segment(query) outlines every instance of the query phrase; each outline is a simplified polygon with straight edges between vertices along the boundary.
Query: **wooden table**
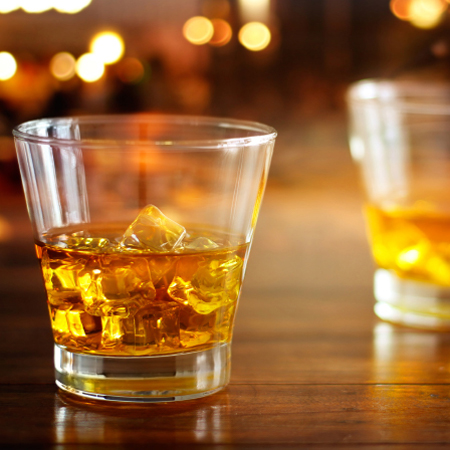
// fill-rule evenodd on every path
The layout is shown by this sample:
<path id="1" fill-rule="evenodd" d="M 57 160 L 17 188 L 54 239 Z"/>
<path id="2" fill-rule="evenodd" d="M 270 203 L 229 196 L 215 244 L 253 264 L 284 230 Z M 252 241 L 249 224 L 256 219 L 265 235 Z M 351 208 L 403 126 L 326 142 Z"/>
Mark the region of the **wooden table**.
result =
<path id="1" fill-rule="evenodd" d="M 310 179 L 300 168 L 279 176 L 276 161 L 258 226 L 237 318 L 233 348 L 233 371 L 230 385 L 218 394 L 195 401 L 134 407 L 85 405 L 60 395 L 53 382 L 52 341 L 42 285 L 34 257 L 23 201 L 17 200 L 4 203 L 0 213 L 7 217 L 20 244 L 16 250 L 8 240 L 0 246 L 1 335 L 0 344 L 0 443 L 32 446 L 62 444 L 56 448 L 78 448 L 75 444 L 90 444 L 96 449 L 108 444 L 116 444 L 118 448 L 194 448 L 303 448 L 361 448 L 430 449 L 450 442 L 450 335 L 397 328 L 377 320 L 372 313 L 372 266 L 365 240 L 357 182 L 346 153 L 323 153 L 319 154 L 325 161 L 316 172 L 309 166 Z M 336 173 L 320 171 L 341 159 L 345 159 Z"/>

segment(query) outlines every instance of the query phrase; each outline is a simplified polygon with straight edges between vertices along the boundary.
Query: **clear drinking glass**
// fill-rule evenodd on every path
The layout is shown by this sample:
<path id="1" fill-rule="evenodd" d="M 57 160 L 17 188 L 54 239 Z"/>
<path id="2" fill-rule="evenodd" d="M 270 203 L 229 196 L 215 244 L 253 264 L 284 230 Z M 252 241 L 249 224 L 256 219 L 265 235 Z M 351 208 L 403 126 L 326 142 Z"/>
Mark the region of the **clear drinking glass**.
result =
<path id="1" fill-rule="evenodd" d="M 249 251 L 266 182 L 276 134 L 272 128 L 257 123 L 213 118 L 138 115 L 124 116 L 42 119 L 20 125 L 13 131 L 27 204 L 48 298 L 48 305 L 55 343 L 55 369 L 57 385 L 64 390 L 86 397 L 107 400 L 142 402 L 185 400 L 210 394 L 224 387 L 229 381 L 232 329 Z"/>
<path id="2" fill-rule="evenodd" d="M 373 256 L 377 266 L 374 279 L 375 311 L 379 318 L 395 323 L 427 329 L 450 330 L 450 85 L 419 82 L 393 82 L 378 80 L 366 80 L 355 84 L 349 89 L 348 97 L 351 120 L 350 145 L 353 158 L 360 166 L 367 195 L 365 210 L 369 235 Z"/>

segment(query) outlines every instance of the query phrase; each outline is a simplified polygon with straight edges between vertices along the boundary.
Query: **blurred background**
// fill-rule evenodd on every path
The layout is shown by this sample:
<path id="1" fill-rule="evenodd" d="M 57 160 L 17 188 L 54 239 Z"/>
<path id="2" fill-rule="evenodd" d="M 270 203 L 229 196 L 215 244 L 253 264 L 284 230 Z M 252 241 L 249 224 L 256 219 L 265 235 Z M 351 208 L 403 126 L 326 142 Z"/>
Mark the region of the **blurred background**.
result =
<path id="1" fill-rule="evenodd" d="M 367 77 L 428 77 L 432 79 L 444 79 L 449 75 L 450 3 L 443 0 L 126 0 L 0 0 L 0 267 L 4 290 L 9 286 L 8 269 L 16 265 L 31 266 L 34 275 L 37 265 L 33 255 L 31 231 L 26 213 L 11 131 L 16 124 L 36 118 L 72 115 L 147 112 L 224 116 L 263 122 L 275 127 L 279 132 L 265 200 L 253 252 L 259 255 L 249 267 L 247 286 L 262 289 L 268 278 L 287 288 L 368 284 L 371 276 L 371 264 L 365 242 L 360 206 L 362 201 L 356 171 L 351 162 L 346 140 L 346 115 L 345 92 L 351 82 Z"/>

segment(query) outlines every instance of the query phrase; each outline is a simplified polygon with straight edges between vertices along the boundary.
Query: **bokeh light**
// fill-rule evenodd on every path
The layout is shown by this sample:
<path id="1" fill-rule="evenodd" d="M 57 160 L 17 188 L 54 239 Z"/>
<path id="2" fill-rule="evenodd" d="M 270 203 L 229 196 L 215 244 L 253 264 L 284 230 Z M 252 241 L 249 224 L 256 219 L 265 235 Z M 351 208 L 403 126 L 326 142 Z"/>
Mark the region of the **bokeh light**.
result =
<path id="1" fill-rule="evenodd" d="M 391 0 L 390 3 L 390 7 L 391 11 L 395 16 L 401 20 L 409 20 L 410 16 L 410 8 L 411 0 Z"/>
<path id="2" fill-rule="evenodd" d="M 91 53 L 86 53 L 79 57 L 76 63 L 76 73 L 83 81 L 88 82 L 94 82 L 98 80 L 103 76 L 104 72 L 104 66 L 101 60 L 95 55 Z"/>
<path id="3" fill-rule="evenodd" d="M 271 40 L 271 35 L 270 31 L 268 27 L 262 23 L 258 22 L 251 22 L 244 25 L 241 29 L 239 33 L 239 40 L 243 46 L 252 51 L 259 51 L 265 49 L 269 44 Z"/>
<path id="4" fill-rule="evenodd" d="M 53 5 L 55 9 L 59 12 L 63 13 L 74 14 L 79 12 L 90 4 L 92 0 L 53 0 Z"/>
<path id="5" fill-rule="evenodd" d="M 411 0 L 409 8 L 409 21 L 415 26 L 419 28 L 427 29 L 435 27 L 440 21 L 448 5 L 444 0 Z"/>
<path id="6" fill-rule="evenodd" d="M 183 28 L 183 34 L 186 39 L 191 43 L 197 45 L 201 45 L 205 44 L 209 42 L 213 36 L 214 32 L 214 27 L 211 21 L 205 17 L 199 16 L 190 18 L 184 25 Z"/>
<path id="7" fill-rule="evenodd" d="M 53 0 L 21 0 L 20 3 L 21 7 L 25 12 L 32 13 L 41 13 L 46 11 L 52 8 L 53 6 Z"/>
<path id="8" fill-rule="evenodd" d="M 76 61 L 73 55 L 69 53 L 65 52 L 61 52 L 53 56 L 50 63 L 50 70 L 53 76 L 61 81 L 65 81 L 71 79 L 75 75 L 76 71 Z"/>
<path id="9" fill-rule="evenodd" d="M 20 0 L 0 0 L 0 13 L 7 13 L 11 12 L 20 8 L 21 4 Z"/>
<path id="10" fill-rule="evenodd" d="M 131 57 L 127 57 L 122 60 L 118 69 L 118 75 L 120 80 L 125 83 L 130 84 L 135 84 L 140 82 L 143 78 L 145 74 L 145 70 L 143 65 L 141 61 L 136 58 Z"/>
<path id="11" fill-rule="evenodd" d="M 211 45 L 220 47 L 225 45 L 231 40 L 232 34 L 232 29 L 230 25 L 227 21 L 220 19 L 214 19 L 210 22 L 212 22 L 214 28 L 214 32 L 212 37 L 209 42 Z"/>
<path id="12" fill-rule="evenodd" d="M 114 32 L 110 31 L 107 31 L 96 34 L 92 40 L 90 45 L 90 49 L 91 53 L 95 54 L 104 64 L 112 64 L 118 61 L 123 56 L 125 49 L 124 41 L 120 35 Z"/>
<path id="13" fill-rule="evenodd" d="M 75 14 L 79 12 L 90 4 L 93 0 L 0 0 L 0 13 L 8 13 L 21 8 L 28 13 L 41 13 L 49 10 L 55 8 L 58 12 Z"/>
<path id="14" fill-rule="evenodd" d="M 449 0 L 390 0 L 390 7 L 391 11 L 398 19 L 410 21 L 411 24 L 419 28 L 427 29 L 432 28 L 438 25 L 442 19 L 444 13 L 448 7 Z"/>
<path id="15" fill-rule="evenodd" d="M 243 22 L 249 22 L 253 21 L 264 22 L 268 21 L 270 17 L 270 0 L 239 0 L 238 2 L 240 15 Z"/>
<path id="16" fill-rule="evenodd" d="M 0 80 L 4 81 L 9 79 L 13 77 L 16 72 L 17 68 L 17 64 L 15 59 L 11 53 L 5 52 L 0 52 Z"/>

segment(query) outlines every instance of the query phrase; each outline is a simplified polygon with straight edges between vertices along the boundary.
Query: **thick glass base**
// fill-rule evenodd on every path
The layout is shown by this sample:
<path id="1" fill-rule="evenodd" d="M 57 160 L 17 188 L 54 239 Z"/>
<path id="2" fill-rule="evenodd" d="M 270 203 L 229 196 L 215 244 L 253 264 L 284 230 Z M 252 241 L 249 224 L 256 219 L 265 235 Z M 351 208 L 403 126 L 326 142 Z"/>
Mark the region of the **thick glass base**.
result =
<path id="1" fill-rule="evenodd" d="M 450 289 L 437 285 L 399 278 L 395 273 L 379 268 L 375 273 L 374 280 L 374 294 L 377 301 L 374 309 L 377 316 L 383 320 L 393 323 L 422 329 L 450 331 Z"/>
<path id="2" fill-rule="evenodd" d="M 225 343 L 207 350 L 194 352 L 160 356 L 138 357 L 114 357 L 75 353 L 56 345 L 54 354 L 56 384 L 65 391 L 91 399 L 124 402 L 166 402 L 195 399 L 214 393 L 227 385 L 230 377 L 231 343 Z"/>

